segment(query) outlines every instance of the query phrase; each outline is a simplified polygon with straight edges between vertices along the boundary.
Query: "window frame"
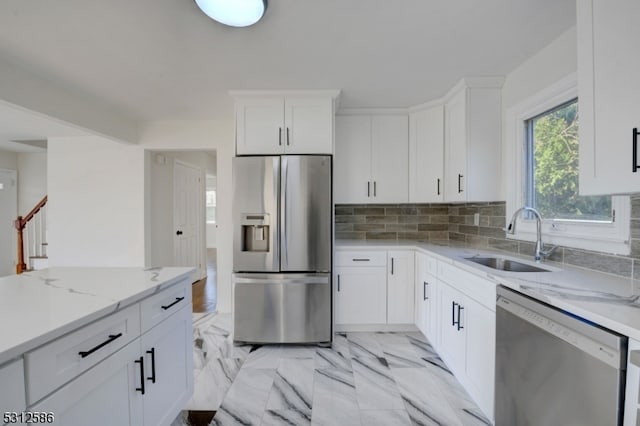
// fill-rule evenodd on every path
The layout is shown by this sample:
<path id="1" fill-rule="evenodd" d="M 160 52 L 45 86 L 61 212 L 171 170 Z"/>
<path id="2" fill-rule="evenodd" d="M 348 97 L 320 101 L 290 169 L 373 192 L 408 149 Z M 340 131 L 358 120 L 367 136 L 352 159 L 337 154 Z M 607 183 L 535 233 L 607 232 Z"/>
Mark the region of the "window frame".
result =
<path id="1" fill-rule="evenodd" d="M 578 97 L 576 73 L 572 74 L 530 96 L 506 111 L 505 155 L 506 222 L 511 219 L 513 212 L 525 204 L 527 170 L 525 152 L 527 144 L 527 121 L 570 101 Z M 619 254 L 630 254 L 630 200 L 628 196 L 612 196 L 612 207 L 614 214 L 614 222 L 602 222 L 561 219 L 543 219 L 542 226 L 543 241 L 549 244 Z M 506 234 L 508 239 L 536 242 L 536 224 L 534 219 L 521 213 L 515 235 Z"/>

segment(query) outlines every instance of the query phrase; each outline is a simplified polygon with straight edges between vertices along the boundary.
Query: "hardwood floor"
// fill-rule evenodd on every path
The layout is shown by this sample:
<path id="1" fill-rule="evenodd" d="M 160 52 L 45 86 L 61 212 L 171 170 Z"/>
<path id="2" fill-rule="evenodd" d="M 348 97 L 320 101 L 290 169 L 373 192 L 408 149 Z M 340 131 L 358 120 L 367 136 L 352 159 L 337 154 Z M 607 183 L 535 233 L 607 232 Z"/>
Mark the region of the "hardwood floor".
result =
<path id="1" fill-rule="evenodd" d="M 211 249 L 207 249 L 207 277 L 198 281 L 192 285 L 192 296 L 193 312 L 204 313 L 215 312 L 217 304 L 217 271 L 216 248 Z"/>

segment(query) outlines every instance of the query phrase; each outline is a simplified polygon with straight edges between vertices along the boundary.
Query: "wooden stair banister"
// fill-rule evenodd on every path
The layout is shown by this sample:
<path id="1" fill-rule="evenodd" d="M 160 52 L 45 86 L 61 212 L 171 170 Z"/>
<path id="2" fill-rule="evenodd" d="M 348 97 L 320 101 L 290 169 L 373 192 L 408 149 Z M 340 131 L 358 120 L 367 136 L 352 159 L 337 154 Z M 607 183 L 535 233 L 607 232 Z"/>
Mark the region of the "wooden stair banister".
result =
<path id="1" fill-rule="evenodd" d="M 25 217 L 19 216 L 15 222 L 15 226 L 17 231 L 17 242 L 18 260 L 16 266 L 16 273 L 20 274 L 26 270 L 27 266 L 25 262 L 24 251 L 23 231 L 29 222 L 46 204 L 49 196 L 44 196 Z"/>

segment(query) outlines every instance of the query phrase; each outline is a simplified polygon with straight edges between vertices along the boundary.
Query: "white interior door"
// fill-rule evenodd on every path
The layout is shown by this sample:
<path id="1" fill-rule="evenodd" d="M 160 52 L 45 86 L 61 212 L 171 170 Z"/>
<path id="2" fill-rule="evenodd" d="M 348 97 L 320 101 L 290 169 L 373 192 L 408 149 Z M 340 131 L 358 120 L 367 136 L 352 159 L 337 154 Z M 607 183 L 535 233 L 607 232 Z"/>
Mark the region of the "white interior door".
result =
<path id="1" fill-rule="evenodd" d="M 174 167 L 174 189 L 173 193 L 174 205 L 174 258 L 175 266 L 187 266 L 197 268 L 200 277 L 204 277 L 202 258 L 202 235 L 204 226 L 203 211 L 204 194 L 201 179 L 202 171 L 198 168 L 175 160 Z"/>
<path id="2" fill-rule="evenodd" d="M 17 217 L 17 172 L 13 170 L 4 170 L 0 169 L 0 277 L 14 274 L 17 255 L 16 246 L 16 232 L 14 226 L 14 222 Z"/>

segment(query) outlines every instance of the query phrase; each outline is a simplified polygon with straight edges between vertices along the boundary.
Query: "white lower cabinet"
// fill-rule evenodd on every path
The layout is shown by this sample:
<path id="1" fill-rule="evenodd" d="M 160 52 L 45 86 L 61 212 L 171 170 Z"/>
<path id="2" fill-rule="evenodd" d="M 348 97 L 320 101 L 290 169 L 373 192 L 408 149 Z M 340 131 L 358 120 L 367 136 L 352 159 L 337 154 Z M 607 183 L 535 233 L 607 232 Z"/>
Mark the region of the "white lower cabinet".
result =
<path id="1" fill-rule="evenodd" d="M 19 413 L 25 410 L 26 406 L 25 393 L 24 366 L 22 358 L 8 363 L 0 368 L 0 415 L 2 415 L 0 421 L 3 425 L 8 422 L 15 424 L 17 422 L 13 422 L 12 413 Z"/>
<path id="2" fill-rule="evenodd" d="M 142 358 L 144 362 L 145 392 L 143 396 L 144 414 L 144 425 L 149 426 L 170 424 L 189 399 L 193 391 L 192 321 L 191 308 L 190 304 L 146 333 L 141 338 Z"/>
<path id="3" fill-rule="evenodd" d="M 336 253 L 335 304 L 335 323 L 339 326 L 345 325 L 354 326 L 383 326 L 378 330 L 392 330 L 398 326 L 405 326 L 397 329 L 406 329 L 406 326 L 414 324 L 414 250 L 379 250 L 375 251 L 357 250 L 342 250 Z"/>
<path id="4" fill-rule="evenodd" d="M 441 330 L 440 328 L 440 342 L 439 346 L 440 354 L 451 370 L 457 373 L 463 373 L 465 364 L 466 353 L 467 313 L 465 310 L 468 306 L 467 299 L 463 294 L 441 281 L 439 288 L 440 290 L 440 301 L 439 305 Z"/>
<path id="5" fill-rule="evenodd" d="M 140 366 L 133 361 L 140 355 L 140 340 L 136 339 L 86 372 L 58 390 L 38 404 L 30 407 L 30 411 L 51 412 L 55 414 L 55 424 L 65 426 L 90 424 L 96 426 L 127 425 L 138 426 L 143 424 L 142 398 L 136 393 L 136 388 L 140 386 Z"/>
<path id="6" fill-rule="evenodd" d="M 66 426 L 96 425 L 169 426 L 193 393 L 193 360 L 191 298 L 190 283 L 186 280 L 151 297 L 42 346 L 26 354 L 26 383 L 32 399 L 29 403 L 28 411 L 51 412 L 55 417 L 55 424 Z M 141 322 L 147 331 L 140 334 Z M 157 305 L 157 310 L 144 307 Z M 122 347 L 116 345 L 129 340 Z M 31 370 L 41 374 L 30 374 Z M 36 392 L 39 387 L 45 390 Z"/>
<path id="7" fill-rule="evenodd" d="M 387 315 L 386 322 L 389 324 L 410 324 L 414 322 L 414 250 L 396 250 L 387 252 L 388 262 L 387 291 Z"/>
<path id="8" fill-rule="evenodd" d="M 495 337 L 495 308 L 491 309 L 456 288 L 458 284 L 463 288 L 466 283 L 448 283 L 440 280 L 438 284 L 439 294 L 440 339 L 438 349 L 440 355 L 487 417 L 492 420 L 494 407 Z"/>
<path id="9" fill-rule="evenodd" d="M 437 304 L 436 302 L 438 281 L 436 277 L 430 273 L 430 266 L 436 260 L 421 253 L 416 253 L 415 263 L 415 290 L 416 310 L 415 321 L 417 326 L 428 339 L 435 348 L 439 340 L 437 335 L 438 331 Z"/>
<path id="10" fill-rule="evenodd" d="M 623 426 L 637 426 L 640 422 L 640 341 L 629 339 L 628 344 L 627 370 L 626 377 L 626 383 Z"/>
<path id="11" fill-rule="evenodd" d="M 338 267 L 336 281 L 336 307 L 335 320 L 336 324 L 353 324 L 362 325 L 386 323 L 386 300 L 387 296 L 386 285 L 386 267 Z"/>

